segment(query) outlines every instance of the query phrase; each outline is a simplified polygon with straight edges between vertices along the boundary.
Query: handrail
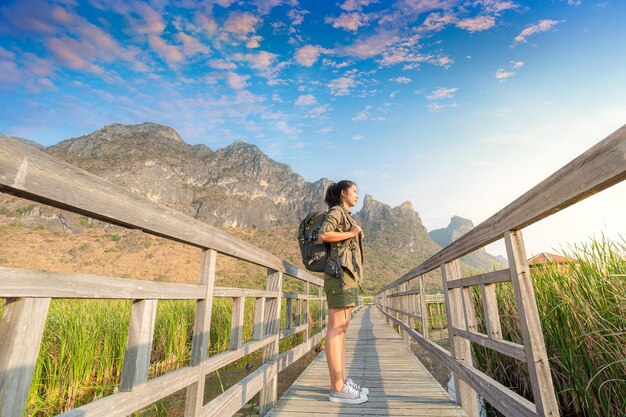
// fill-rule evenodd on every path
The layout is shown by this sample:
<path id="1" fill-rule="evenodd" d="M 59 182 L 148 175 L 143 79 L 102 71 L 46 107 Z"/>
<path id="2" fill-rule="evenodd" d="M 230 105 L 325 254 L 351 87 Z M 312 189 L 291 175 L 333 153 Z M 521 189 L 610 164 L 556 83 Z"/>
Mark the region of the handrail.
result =
<path id="1" fill-rule="evenodd" d="M 10 417 L 23 416 L 51 299 L 55 298 L 126 299 L 133 301 L 119 392 L 64 413 L 63 416 L 127 416 L 181 389 L 186 389 L 185 416 L 232 415 L 260 391 L 260 414 L 266 414 L 277 399 L 276 374 L 312 349 L 325 335 L 323 280 L 263 250 L 188 216 L 142 197 L 92 174 L 13 139 L 0 135 L 0 191 L 158 236 L 204 249 L 199 264 L 199 284 L 164 283 L 102 276 L 0 267 L 0 298 L 8 298 L 0 324 L 0 415 Z M 157 303 L 162 299 L 197 300 L 190 365 L 150 380 L 148 374 Z M 216 260 L 218 252 L 265 267 L 268 272 L 265 290 L 215 287 Z M 263 365 L 230 389 L 204 405 L 205 376 L 259 349 L 263 350 Z M 207 355 L 213 300 L 216 296 L 233 299 L 230 350 L 211 356 Z M 253 341 L 242 343 L 245 297 L 255 299 L 254 330 Z M 309 335 L 309 301 L 319 301 L 320 332 Z M 279 355 L 278 345 L 280 338 L 302 333 L 305 342 Z M 282 292 L 285 275 L 304 282 L 304 294 Z M 282 299 L 286 304 L 286 329 L 280 329 Z M 310 285 L 316 286 L 318 291 L 311 291 Z"/>
<path id="2" fill-rule="evenodd" d="M 400 327 L 407 343 L 413 338 L 455 374 L 457 399 L 470 417 L 478 417 L 477 392 L 506 416 L 559 416 L 559 411 L 554 390 L 523 241 L 522 229 L 561 210 L 626 179 L 626 124 L 498 212 L 412 270 L 382 288 L 375 296 L 374 302 L 391 323 Z M 471 366 L 472 362 L 470 341 L 527 363 L 535 403 L 530 402 Z M 441 267 L 450 345 L 449 352 L 429 340 L 426 301 L 424 297 L 424 274 Z M 503 237 L 505 241 L 510 268 L 468 277 L 461 277 L 459 258 Z M 495 288 L 495 283 L 512 282 L 519 315 L 523 346 L 503 340 Z M 479 333 L 470 287 L 479 286 L 481 295 L 486 334 Z M 415 279 L 419 280 L 416 288 L 410 288 L 409 283 Z"/>

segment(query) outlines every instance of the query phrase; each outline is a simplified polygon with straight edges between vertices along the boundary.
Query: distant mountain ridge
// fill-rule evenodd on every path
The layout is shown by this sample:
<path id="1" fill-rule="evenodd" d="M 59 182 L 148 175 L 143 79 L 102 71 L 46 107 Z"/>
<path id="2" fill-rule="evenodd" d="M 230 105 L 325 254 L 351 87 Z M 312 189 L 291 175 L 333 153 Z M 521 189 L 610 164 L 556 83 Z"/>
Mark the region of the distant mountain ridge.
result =
<path id="1" fill-rule="evenodd" d="M 439 245 L 444 248 L 471 230 L 475 227 L 472 221 L 458 216 L 453 216 L 450 221 L 449 225 L 445 228 L 437 229 L 429 232 L 429 236 Z M 499 269 L 507 265 L 506 258 L 500 256 L 498 257 L 488 254 L 484 248 L 481 248 L 461 258 L 464 262 L 473 267 L 483 270 L 491 271 L 495 268 Z"/>

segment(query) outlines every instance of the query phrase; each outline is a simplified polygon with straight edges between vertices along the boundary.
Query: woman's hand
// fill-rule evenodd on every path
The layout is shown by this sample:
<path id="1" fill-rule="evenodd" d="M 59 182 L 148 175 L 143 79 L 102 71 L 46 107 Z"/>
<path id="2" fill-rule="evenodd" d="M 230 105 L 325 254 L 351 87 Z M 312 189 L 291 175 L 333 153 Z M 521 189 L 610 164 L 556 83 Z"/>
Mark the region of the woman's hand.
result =
<path id="1" fill-rule="evenodd" d="M 364 237 L 364 233 L 361 227 L 355 224 L 356 225 L 353 225 L 350 231 L 352 234 L 353 232 L 353 236 L 361 235 L 361 237 Z"/>

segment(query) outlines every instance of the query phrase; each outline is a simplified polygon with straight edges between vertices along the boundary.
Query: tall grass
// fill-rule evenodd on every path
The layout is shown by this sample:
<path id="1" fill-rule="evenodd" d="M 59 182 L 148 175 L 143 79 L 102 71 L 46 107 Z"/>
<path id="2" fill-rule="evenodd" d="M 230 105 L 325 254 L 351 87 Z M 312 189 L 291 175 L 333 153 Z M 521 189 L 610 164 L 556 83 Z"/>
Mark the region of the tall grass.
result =
<path id="1" fill-rule="evenodd" d="M 542 268 L 533 268 L 531 274 L 558 401 L 563 416 L 583 416 L 598 417 L 623 415 L 626 408 L 626 241 L 614 242 L 602 237 L 570 248 L 564 255 L 570 259 L 567 265 L 548 265 Z M 526 366 L 521 363 L 476 345 L 474 350 L 477 366 L 528 398 L 532 397 Z M 504 339 L 522 343 L 512 285 L 498 285 L 497 293 L 502 323 Z M 476 298 L 477 309 L 481 311 L 480 300 Z"/>
<path id="2" fill-rule="evenodd" d="M 115 392 L 119 386 L 132 303 L 126 300 L 52 300 L 27 405 L 27 416 L 52 416 L 75 408 Z M 149 374 L 151 379 L 189 364 L 195 309 L 195 301 L 159 301 L 157 311 Z M 232 300 L 218 298 L 213 301 L 209 354 L 213 355 L 229 349 Z M 243 342 L 252 340 L 254 309 L 254 299 L 246 300 Z M 292 337 L 281 340 L 281 349 L 288 349 L 301 342 L 301 337 Z M 157 403 L 150 411 L 151 415 L 167 415 L 167 407 Z M 311 322 L 317 318 L 318 305 L 311 303 Z M 244 367 L 246 362 L 239 362 L 230 367 Z M 5 303 L 0 300 L 0 315 Z"/>

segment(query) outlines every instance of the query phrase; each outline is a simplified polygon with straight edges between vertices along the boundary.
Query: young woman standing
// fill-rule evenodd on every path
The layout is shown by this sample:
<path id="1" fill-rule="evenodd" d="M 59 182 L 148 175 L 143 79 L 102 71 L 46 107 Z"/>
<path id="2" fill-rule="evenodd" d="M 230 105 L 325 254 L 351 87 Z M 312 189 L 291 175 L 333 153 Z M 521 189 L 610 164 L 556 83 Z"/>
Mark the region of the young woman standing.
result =
<path id="1" fill-rule="evenodd" d="M 356 205 L 358 198 L 356 184 L 351 181 L 345 180 L 329 186 L 326 192 L 325 201 L 329 208 L 329 212 L 325 221 L 320 228 L 319 241 L 330 243 L 330 254 L 324 277 L 324 289 L 328 304 L 328 331 L 326 337 L 326 353 L 331 383 L 329 400 L 333 402 L 352 404 L 358 404 L 367 401 L 368 389 L 359 385 L 346 375 L 345 356 L 346 333 L 350 320 L 352 307 L 356 306 L 359 283 L 362 278 L 362 257 L 360 240 L 363 236 L 363 231 L 355 222 L 349 210 Z"/>

